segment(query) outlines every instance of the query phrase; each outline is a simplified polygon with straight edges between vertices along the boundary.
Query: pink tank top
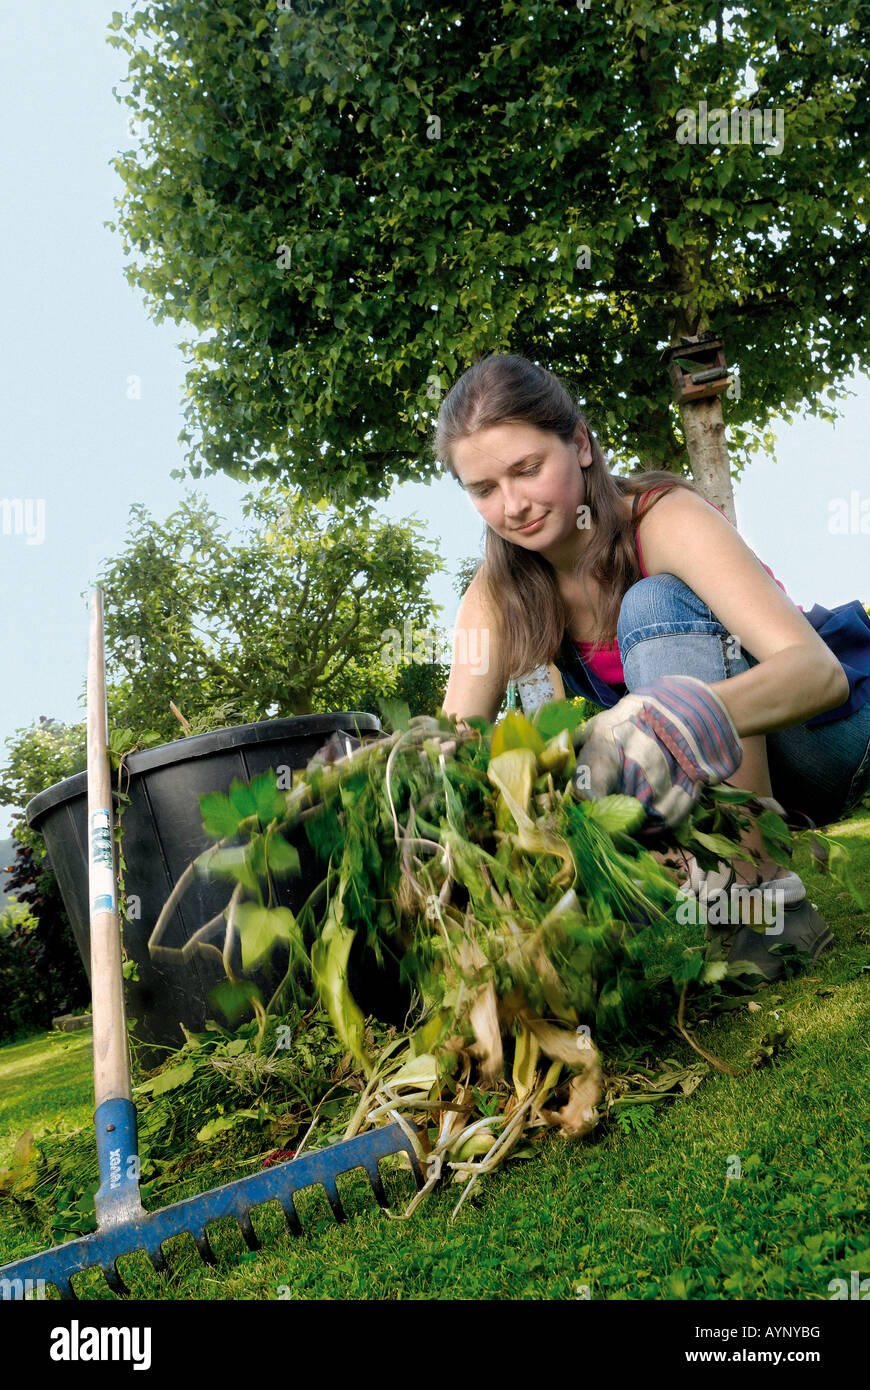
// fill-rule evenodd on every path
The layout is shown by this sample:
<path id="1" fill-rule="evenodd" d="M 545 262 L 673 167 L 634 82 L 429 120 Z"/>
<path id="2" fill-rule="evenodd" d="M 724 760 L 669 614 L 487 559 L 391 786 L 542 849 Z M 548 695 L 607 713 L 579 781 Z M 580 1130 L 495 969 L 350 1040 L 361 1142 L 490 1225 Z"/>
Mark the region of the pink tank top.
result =
<path id="1" fill-rule="evenodd" d="M 624 683 L 624 673 L 617 641 L 596 649 L 591 642 L 572 641 L 585 665 L 596 675 L 613 688 Z M 635 532 L 638 560 L 643 577 L 648 577 L 644 564 L 638 527 Z M 761 562 L 764 568 L 782 590 L 786 592 L 785 587 L 776 577 L 768 566 Z M 641 495 L 641 503 L 644 497 L 663 489 L 659 487 Z M 715 508 L 722 515 L 726 515 L 719 508 Z M 712 506 L 716 505 L 708 502 Z"/>

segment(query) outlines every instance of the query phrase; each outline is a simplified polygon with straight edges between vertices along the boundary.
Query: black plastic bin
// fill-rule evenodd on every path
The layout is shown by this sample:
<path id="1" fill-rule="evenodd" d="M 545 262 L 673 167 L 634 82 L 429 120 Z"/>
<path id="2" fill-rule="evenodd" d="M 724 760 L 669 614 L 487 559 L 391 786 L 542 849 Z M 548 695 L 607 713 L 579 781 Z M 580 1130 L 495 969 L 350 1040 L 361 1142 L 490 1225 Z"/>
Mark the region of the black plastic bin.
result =
<path id="1" fill-rule="evenodd" d="M 155 1048 L 178 1047 L 185 1041 L 180 1026 L 201 1032 L 208 1017 L 221 1017 L 208 1002 L 209 992 L 227 976 L 215 953 L 196 951 L 187 962 L 152 961 L 146 943 L 174 885 L 190 861 L 211 844 L 202 827 L 199 797 L 207 792 L 228 791 L 234 777 L 247 782 L 264 771 L 301 770 L 336 730 L 365 739 L 380 734 L 380 721 L 371 713 L 347 712 L 262 721 L 182 739 L 128 756 L 122 825 L 126 898 L 138 907 L 138 916 L 122 925 L 127 956 L 137 963 L 139 979 L 127 981 L 127 1014 L 137 1022 L 132 1034 L 145 1048 L 141 1061 L 151 1067 L 166 1055 Z M 43 834 L 85 968 L 90 972 L 87 854 L 87 774 L 81 773 L 41 792 L 26 807 L 28 824 Z M 163 932 L 162 945 L 180 948 L 202 926 L 226 906 L 233 882 L 195 877 Z M 397 973 L 373 975 L 370 957 L 355 949 L 348 981 L 364 1010 L 399 1022 L 409 996 L 398 985 Z M 302 831 L 295 838 L 302 874 L 276 881 L 278 903 L 297 912 L 324 873 Z M 287 969 L 287 948 L 277 948 L 268 967 L 251 974 L 267 1001 Z M 243 974 L 237 942 L 232 967 L 237 975 Z"/>

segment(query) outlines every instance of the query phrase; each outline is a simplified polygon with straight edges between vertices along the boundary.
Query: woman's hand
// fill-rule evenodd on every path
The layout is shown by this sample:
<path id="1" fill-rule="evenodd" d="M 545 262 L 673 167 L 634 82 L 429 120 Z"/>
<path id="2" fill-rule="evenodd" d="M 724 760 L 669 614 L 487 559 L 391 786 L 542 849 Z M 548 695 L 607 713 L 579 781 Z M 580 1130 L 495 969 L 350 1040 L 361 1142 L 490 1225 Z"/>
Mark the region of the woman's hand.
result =
<path id="1" fill-rule="evenodd" d="M 571 786 L 577 799 L 596 799 L 617 791 L 638 798 L 649 815 L 657 815 L 669 826 L 676 826 L 688 816 L 698 799 L 703 785 L 714 785 L 733 774 L 742 762 L 743 752 L 737 730 L 723 702 L 706 683 L 689 676 L 664 677 L 625 696 L 615 706 L 594 716 L 574 735 L 578 762 Z"/>

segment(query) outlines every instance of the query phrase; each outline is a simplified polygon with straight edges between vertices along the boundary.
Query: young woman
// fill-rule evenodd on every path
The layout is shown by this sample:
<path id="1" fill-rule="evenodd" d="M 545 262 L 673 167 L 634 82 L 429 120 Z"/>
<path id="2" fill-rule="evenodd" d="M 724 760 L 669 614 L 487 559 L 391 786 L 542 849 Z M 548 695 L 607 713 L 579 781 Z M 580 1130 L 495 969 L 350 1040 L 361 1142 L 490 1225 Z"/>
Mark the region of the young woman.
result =
<path id="1" fill-rule="evenodd" d="M 821 826 L 844 816 L 870 791 L 870 620 L 857 600 L 832 611 L 816 605 L 808 615 L 799 610 L 725 517 L 686 480 L 662 471 L 624 478 L 609 473 L 600 446 L 570 396 L 551 373 L 516 355 L 492 355 L 475 364 L 454 384 L 441 405 L 433 445 L 435 455 L 461 484 L 486 523 L 485 554 L 459 609 L 445 712 L 495 720 L 509 680 L 549 663 L 569 695 L 584 694 L 606 709 L 587 725 L 582 768 L 592 775 L 592 795 L 619 789 L 640 797 L 651 816 L 674 825 L 687 813 L 704 784 L 726 780 Z M 760 836 L 748 831 L 742 845 L 762 856 L 757 865 L 746 859 L 705 876 L 692 863 L 690 885 L 698 894 L 739 884 L 776 888 L 787 910 L 785 930 L 770 939 L 736 923 L 726 929 L 730 958 L 750 959 L 771 980 L 781 973 L 783 964 L 767 952 L 774 942 L 790 941 L 815 957 L 834 941 L 798 877 L 764 857 Z"/>

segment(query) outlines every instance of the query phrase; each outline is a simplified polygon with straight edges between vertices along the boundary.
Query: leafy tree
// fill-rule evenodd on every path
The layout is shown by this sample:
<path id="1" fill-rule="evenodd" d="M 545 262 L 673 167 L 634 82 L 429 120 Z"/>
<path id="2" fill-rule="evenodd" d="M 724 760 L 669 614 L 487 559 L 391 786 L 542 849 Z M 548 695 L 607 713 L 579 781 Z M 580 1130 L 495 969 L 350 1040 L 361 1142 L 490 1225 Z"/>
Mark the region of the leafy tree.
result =
<path id="1" fill-rule="evenodd" d="M 186 432 L 190 470 L 285 478 L 336 498 L 386 495 L 395 480 L 432 476 L 426 441 L 439 394 L 476 356 L 514 350 L 551 366 L 576 390 L 616 461 L 683 470 L 686 446 L 698 486 L 734 515 L 720 397 L 676 409 L 659 353 L 713 326 L 741 371 L 726 413 L 737 472 L 761 442 L 771 448 L 770 419 L 804 409 L 830 420 L 849 372 L 870 365 L 865 319 L 870 272 L 866 249 L 869 46 L 864 0 L 763 0 L 726 7 L 718 0 L 615 0 L 580 7 L 546 0 L 486 0 L 473 6 L 393 0 L 295 0 L 294 4 L 145 0 L 128 18 L 115 13 L 109 40 L 130 55 L 127 104 L 141 121 L 139 145 L 114 161 L 124 184 L 117 221 L 130 257 L 128 279 L 143 290 L 153 315 L 193 327 Z M 689 143 L 687 112 L 697 113 L 695 144 Z"/>
<path id="2" fill-rule="evenodd" d="M 305 500 L 299 491 L 273 486 L 248 497 L 243 507 L 252 524 L 247 534 L 235 544 L 221 531 L 220 519 L 203 500 L 190 497 L 163 523 L 157 522 L 139 505 L 133 507 L 126 549 L 105 566 L 99 580 L 104 593 L 107 665 L 113 678 L 110 706 L 113 722 L 139 732 L 151 728 L 169 740 L 181 732 L 169 708 L 172 700 L 184 715 L 220 706 L 233 712 L 229 722 L 341 709 L 362 709 L 374 690 L 389 696 L 398 690 L 406 643 L 392 639 L 408 623 L 413 631 L 430 627 L 436 609 L 425 588 L 430 574 L 443 568 L 443 560 L 420 544 L 420 524 L 416 519 L 387 523 L 375 517 L 371 504 L 346 511 Z"/>
<path id="3" fill-rule="evenodd" d="M 0 803 L 23 808 L 29 800 L 50 785 L 83 770 L 86 765 L 85 724 L 66 725 L 56 720 L 42 716 L 30 728 L 20 728 L 6 741 L 7 763 L 0 771 Z"/>
<path id="4" fill-rule="evenodd" d="M 29 1029 L 49 1028 L 53 1017 L 88 1001 L 89 986 L 42 835 L 26 825 L 23 810 L 29 800 L 49 786 L 83 770 L 86 764 L 85 724 L 68 725 L 43 716 L 30 728 L 20 729 L 6 741 L 7 761 L 0 773 L 0 800 L 22 809 L 13 816 L 14 861 L 2 867 L 7 891 L 15 895 L 17 905 L 0 917 L 0 1038 L 14 1036 Z"/>

